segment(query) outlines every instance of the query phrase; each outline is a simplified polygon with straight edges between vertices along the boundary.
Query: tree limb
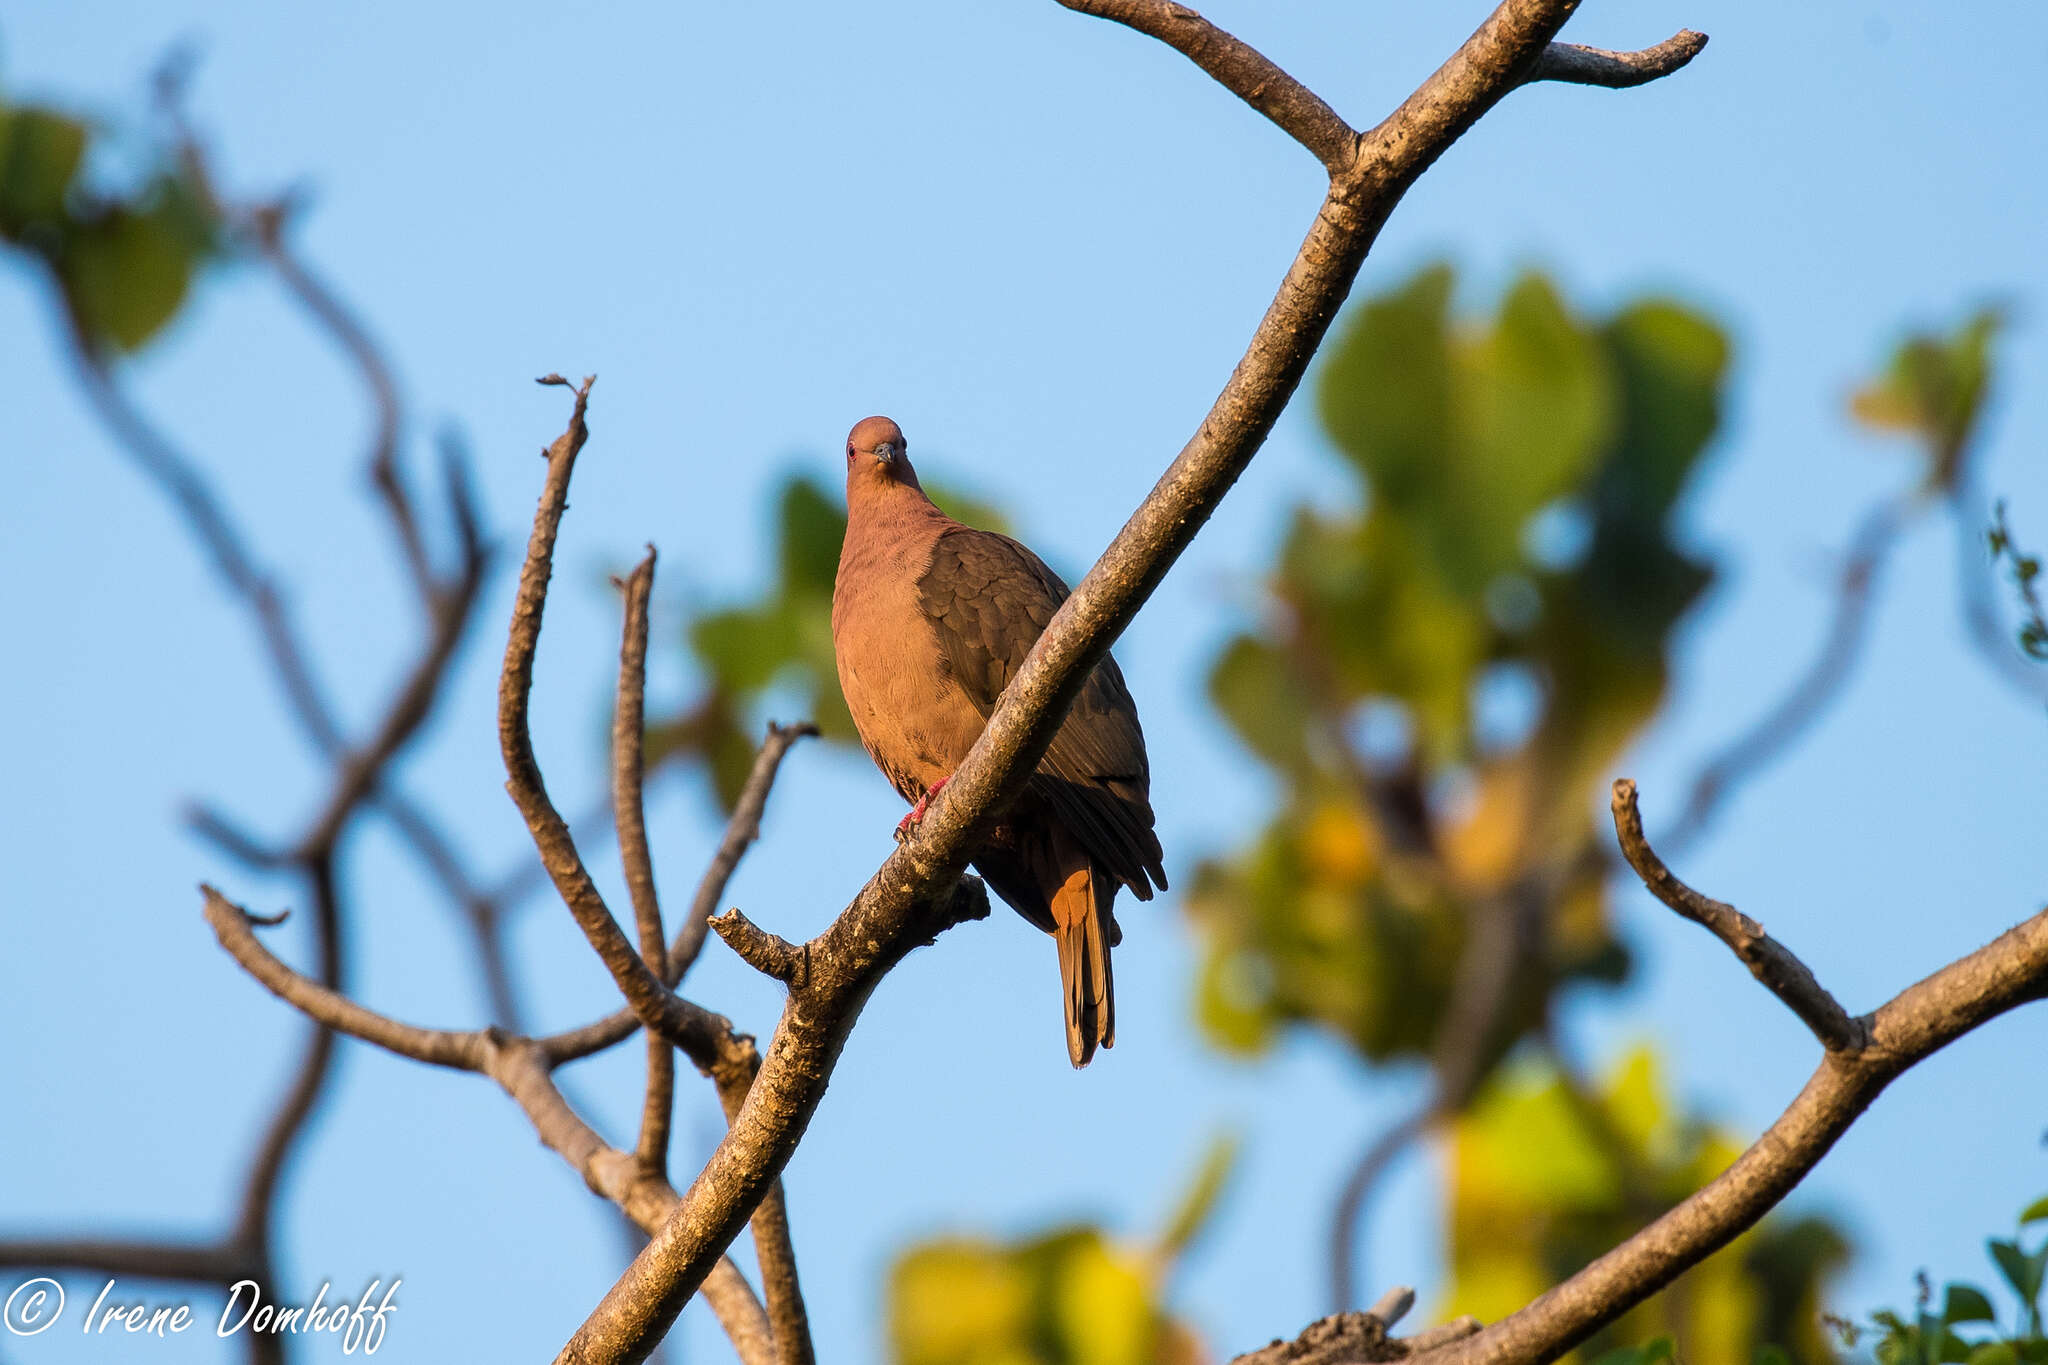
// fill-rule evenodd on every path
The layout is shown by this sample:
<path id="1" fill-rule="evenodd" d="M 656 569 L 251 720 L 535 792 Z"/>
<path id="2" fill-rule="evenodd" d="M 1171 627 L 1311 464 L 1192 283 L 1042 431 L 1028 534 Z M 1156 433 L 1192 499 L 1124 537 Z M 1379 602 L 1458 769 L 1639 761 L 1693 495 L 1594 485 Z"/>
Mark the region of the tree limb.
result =
<path id="1" fill-rule="evenodd" d="M 1356 154 L 1358 135 L 1330 106 L 1257 50 L 1213 24 L 1191 8 L 1166 0 L 1057 0 L 1064 8 L 1116 22 L 1172 47 L 1303 146 L 1334 175 L 1345 169 Z"/>
<path id="2" fill-rule="evenodd" d="M 1116 538 L 1055 615 L 1004 693 L 973 749 L 930 808 L 915 837 L 896 849 L 839 918 L 811 943 L 804 986 L 794 988 L 756 1082 L 721 1142 L 673 1215 L 562 1350 L 562 1362 L 642 1360 L 786 1163 L 812 1117 L 843 1043 L 870 991 L 904 953 L 958 919 L 956 887 L 969 855 L 1027 781 L 1085 679 L 1248 465 L 1301 380 L 1380 227 L 1408 187 L 1475 121 L 1514 86 L 1570 14 L 1576 0 L 1505 0 L 1479 30 L 1386 121 L 1359 139 L 1357 154 L 1339 172 L 1248 349 L 1196 432 Z M 1254 85 L 1233 90 L 1270 118 L 1274 102 Z"/>
<path id="3" fill-rule="evenodd" d="M 1690 30 L 1683 30 L 1658 45 L 1638 51 L 1613 51 L 1553 41 L 1544 49 L 1527 79 L 1531 82 L 1559 82 L 1619 89 L 1641 85 L 1670 75 L 1688 64 L 1708 43 L 1707 35 Z"/>
<path id="4" fill-rule="evenodd" d="M 1863 1029 L 1816 979 L 1803 962 L 1735 908 L 1693 890 L 1673 874 L 1647 842 L 1638 808 L 1636 784 L 1627 778 L 1614 781 L 1611 805 L 1616 830 L 1624 855 L 1652 894 L 1681 916 L 1703 926 L 1725 943 L 1761 983 L 1800 1018 L 1830 1052 L 1854 1051 L 1863 1042 Z"/>
<path id="5" fill-rule="evenodd" d="M 251 930 L 255 919 L 210 886 L 202 886 L 205 916 L 225 951 L 256 980 L 321 1027 L 322 1037 L 342 1033 L 420 1063 L 489 1076 L 521 1106 L 543 1143 L 574 1167 L 593 1191 L 612 1202 L 645 1231 L 658 1227 L 679 1200 L 663 1174 L 648 1170 L 636 1155 L 610 1148 L 570 1106 L 549 1074 L 557 1062 L 540 1043 L 495 1028 L 461 1031 L 425 1028 L 397 1021 L 361 1005 L 340 992 L 301 975 L 269 951 Z M 767 1316 L 751 1288 L 729 1258 L 721 1258 L 701 1289 L 746 1365 L 778 1365 Z M 171 1268 L 207 1271 L 234 1265 L 231 1249 L 158 1260 Z M 118 1268 L 111 1247 L 105 1261 L 85 1262 L 95 1268 Z M 131 1248 L 125 1250 L 131 1265 L 140 1250 Z M 25 1243 L 30 1252 L 50 1245 Z"/>
<path id="6" fill-rule="evenodd" d="M 2044 910 L 1987 945 L 1903 991 L 1860 1023 L 1863 1040 L 1853 1047 L 1829 1051 L 1792 1105 L 1721 1175 L 1644 1229 L 1523 1309 L 1459 1342 L 1428 1353 L 1430 1365 L 1550 1361 L 1580 1343 L 1751 1226 L 1790 1192 L 1893 1079 L 1940 1048 L 2014 1007 L 2048 996 L 2048 910 Z"/>

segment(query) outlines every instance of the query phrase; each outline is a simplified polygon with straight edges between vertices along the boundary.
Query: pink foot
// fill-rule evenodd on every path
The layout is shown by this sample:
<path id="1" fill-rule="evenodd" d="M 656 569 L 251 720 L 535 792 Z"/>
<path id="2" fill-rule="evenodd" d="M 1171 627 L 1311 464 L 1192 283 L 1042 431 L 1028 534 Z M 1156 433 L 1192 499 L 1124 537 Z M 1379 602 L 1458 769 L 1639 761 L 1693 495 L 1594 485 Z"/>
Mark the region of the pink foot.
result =
<path id="1" fill-rule="evenodd" d="M 930 802 L 940 793 L 950 779 L 949 775 L 941 778 L 922 795 L 910 811 L 898 824 L 895 835 L 898 842 L 904 841 L 925 816 Z"/>

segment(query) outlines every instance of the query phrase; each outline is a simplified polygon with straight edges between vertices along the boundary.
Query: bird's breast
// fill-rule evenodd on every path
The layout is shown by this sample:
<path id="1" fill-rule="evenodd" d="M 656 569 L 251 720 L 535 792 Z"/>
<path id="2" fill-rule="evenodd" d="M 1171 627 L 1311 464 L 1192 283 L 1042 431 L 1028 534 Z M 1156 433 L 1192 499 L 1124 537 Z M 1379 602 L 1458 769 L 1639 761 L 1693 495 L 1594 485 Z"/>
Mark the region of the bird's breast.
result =
<path id="1" fill-rule="evenodd" d="M 915 587 L 931 558 L 928 544 L 920 557 L 889 550 L 870 553 L 851 543 L 844 551 L 834 593 L 832 617 L 836 667 L 844 698 L 865 748 L 902 796 L 913 801 L 956 768 L 980 733 L 982 717 L 952 678 L 943 647 Z"/>

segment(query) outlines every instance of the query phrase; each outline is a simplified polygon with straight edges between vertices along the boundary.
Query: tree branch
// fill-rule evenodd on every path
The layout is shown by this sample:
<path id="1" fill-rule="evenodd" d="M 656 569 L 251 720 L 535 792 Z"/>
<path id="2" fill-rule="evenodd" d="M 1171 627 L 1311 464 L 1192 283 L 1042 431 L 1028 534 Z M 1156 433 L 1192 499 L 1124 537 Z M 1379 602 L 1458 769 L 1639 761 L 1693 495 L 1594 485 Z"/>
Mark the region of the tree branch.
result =
<path id="1" fill-rule="evenodd" d="M 1057 0 L 1064 8 L 1116 22 L 1171 46 L 1303 146 L 1334 175 L 1347 168 L 1357 151 L 1358 134 L 1330 106 L 1254 48 L 1219 28 L 1191 8 L 1165 0 Z"/>
<path id="2" fill-rule="evenodd" d="M 1798 957 L 1765 933 L 1761 925 L 1729 905 L 1696 892 L 1675 876 L 1649 845 L 1642 826 L 1635 783 L 1627 778 L 1614 781 L 1611 805 L 1616 831 L 1625 857 L 1647 887 L 1660 900 L 1683 917 L 1703 926 L 1726 944 L 1760 982 L 1801 1019 L 1830 1053 L 1854 1050 L 1863 1044 L 1864 1032 L 1860 1022 L 1852 1019 Z"/>
<path id="3" fill-rule="evenodd" d="M 648 1170 L 638 1156 L 613 1149 L 572 1109 L 549 1074 L 556 1062 L 542 1044 L 495 1028 L 467 1031 L 422 1028 L 389 1018 L 299 973 L 272 954 L 251 930 L 257 920 L 210 886 L 203 886 L 205 917 L 228 954 L 268 990 L 318 1024 L 324 1037 L 339 1032 L 424 1064 L 490 1076 L 520 1105 L 543 1142 L 577 1170 L 594 1193 L 611 1201 L 645 1231 L 659 1227 L 679 1198 L 662 1173 Z M 702 1291 L 746 1365 L 778 1365 L 767 1316 L 744 1277 L 726 1257 L 703 1284 Z M 82 1262 L 96 1268 L 117 1269 L 116 1252 L 126 1256 L 128 1264 L 156 1262 L 175 1269 L 220 1270 L 242 1264 L 233 1248 L 176 1253 L 163 1249 L 80 1244 L 106 1252 L 106 1260 Z M 33 1253 L 54 1244 L 23 1243 L 15 1247 Z M 67 1264 L 80 1262 L 44 1258 L 21 1263 Z M 0 1245 L 0 1264 L 5 1262 L 9 1250 Z"/>
<path id="4" fill-rule="evenodd" d="M 1234 1358 L 1230 1365 L 1344 1365 L 1348 1362 L 1402 1360 L 1414 1353 L 1479 1330 L 1477 1321 L 1466 1316 L 1401 1340 L 1390 1336 L 1392 1327 L 1413 1308 L 1414 1290 L 1399 1286 L 1385 1294 L 1370 1310 L 1339 1313 L 1316 1321 L 1293 1340 L 1280 1340 Z"/>
<path id="5" fill-rule="evenodd" d="M 736 907 L 710 919 L 709 924 L 738 956 L 762 973 L 790 985 L 800 984 L 805 974 L 808 945 L 795 945 L 755 925 Z"/>
<path id="6" fill-rule="evenodd" d="M 747 846 L 759 836 L 759 822 L 782 758 L 798 739 L 818 733 L 809 722 L 786 727 L 770 724 L 768 737 L 757 755 L 746 786 L 729 820 L 720 847 L 699 886 L 693 916 L 699 907 L 716 904 Z M 557 1064 L 586 1057 L 622 1042 L 641 1027 L 638 1015 L 629 1006 L 603 1019 L 538 1040 Z M 670 945 L 664 983 L 673 991 L 694 959 L 705 935 L 705 925 L 695 920 L 682 926 Z"/>
<path id="7" fill-rule="evenodd" d="M 575 460 L 588 436 L 585 416 L 593 375 L 576 388 L 571 418 L 562 435 L 544 452 L 549 465 L 515 599 L 499 691 L 499 733 L 509 792 L 524 819 L 542 861 L 562 899 L 641 1022 L 686 1051 L 706 1068 L 717 1052 L 715 1016 L 675 996 L 628 942 L 588 873 L 567 826 L 549 798 L 531 745 L 529 710 L 534 664 L 557 536 Z M 540 383 L 570 387 L 559 375 L 549 375 Z"/>
<path id="8" fill-rule="evenodd" d="M 1553 41 L 1544 49 L 1526 80 L 1531 83 L 1549 81 L 1620 89 L 1634 87 L 1668 76 L 1687 65 L 1708 43 L 1707 35 L 1686 29 L 1657 45 L 1638 51 L 1613 51 Z"/>
<path id="9" fill-rule="evenodd" d="M 1475 34 L 1386 121 L 1359 139 L 1358 153 L 1339 173 L 1247 350 L 1196 432 L 1125 526 L 1054 617 L 1011 682 L 974 747 L 928 812 L 915 837 L 897 848 L 849 906 L 808 948 L 810 968 L 792 994 L 747 1101 L 679 1207 L 559 1354 L 563 1362 L 642 1360 L 785 1164 L 815 1112 L 841 1047 L 870 991 L 905 953 L 958 919 L 956 888 L 968 857 L 1030 776 L 1083 682 L 1248 465 L 1305 373 L 1379 229 L 1406 190 L 1452 142 L 1513 87 L 1569 15 L 1574 0 L 1505 0 Z M 1259 89 L 1236 90 L 1264 114 Z"/>
<path id="10" fill-rule="evenodd" d="M 1860 1023 L 1864 1040 L 1854 1047 L 1829 1052 L 1792 1105 L 1721 1175 L 1650 1225 L 1520 1311 L 1462 1341 L 1428 1353 L 1430 1365 L 1549 1361 L 1582 1342 L 1750 1227 L 1795 1187 L 1894 1078 L 1947 1044 L 2014 1007 L 2048 996 L 2048 910 L 2044 910 L 1987 945 L 1902 992 Z"/>
<path id="11" fill-rule="evenodd" d="M 621 860 L 634 910 L 642 957 L 652 972 L 666 971 L 666 943 L 647 840 L 644 812 L 644 701 L 649 601 L 657 556 L 651 544 L 644 559 L 624 582 L 625 616 L 612 734 L 614 810 Z M 648 1074 L 637 1154 L 645 1172 L 665 1179 L 674 1094 L 674 1055 L 668 1041 L 650 1030 L 647 1041 Z"/>

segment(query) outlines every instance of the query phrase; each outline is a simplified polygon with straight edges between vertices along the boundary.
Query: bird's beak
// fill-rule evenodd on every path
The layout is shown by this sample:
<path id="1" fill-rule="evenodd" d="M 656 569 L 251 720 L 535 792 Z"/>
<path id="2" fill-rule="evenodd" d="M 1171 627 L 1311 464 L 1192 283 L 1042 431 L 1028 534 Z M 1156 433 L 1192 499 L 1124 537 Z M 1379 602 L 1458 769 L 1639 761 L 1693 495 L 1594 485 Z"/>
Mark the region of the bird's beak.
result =
<path id="1" fill-rule="evenodd" d="M 896 458 L 896 451 L 893 444 L 885 443 L 876 447 L 874 453 L 879 462 L 886 467 L 893 466 Z"/>

